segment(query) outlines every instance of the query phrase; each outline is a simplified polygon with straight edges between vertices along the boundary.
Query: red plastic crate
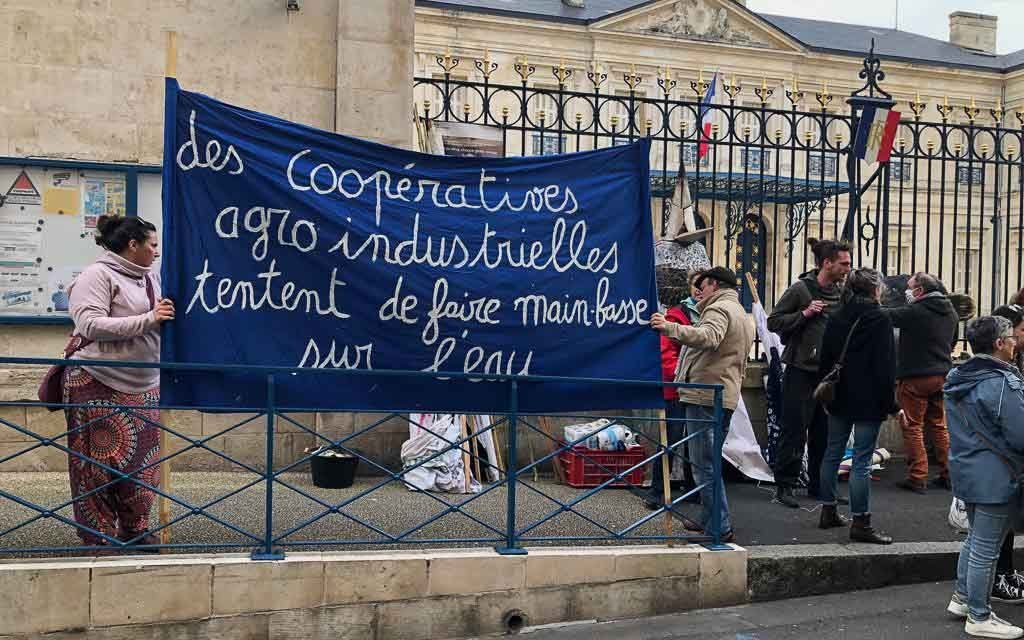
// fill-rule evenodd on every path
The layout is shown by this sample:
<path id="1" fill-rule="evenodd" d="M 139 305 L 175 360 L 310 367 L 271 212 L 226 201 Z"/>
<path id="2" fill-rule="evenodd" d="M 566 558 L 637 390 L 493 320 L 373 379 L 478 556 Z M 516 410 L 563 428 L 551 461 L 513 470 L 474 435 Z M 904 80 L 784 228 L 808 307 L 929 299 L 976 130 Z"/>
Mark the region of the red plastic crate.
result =
<path id="1" fill-rule="evenodd" d="M 607 451 L 591 449 L 578 445 L 559 454 L 559 458 L 565 472 L 567 484 L 572 487 L 581 488 L 596 487 L 616 475 L 642 462 L 646 456 L 644 447 L 638 446 L 622 451 Z M 622 480 L 611 483 L 610 487 L 640 486 L 644 479 L 644 467 L 640 466 L 625 476 Z"/>

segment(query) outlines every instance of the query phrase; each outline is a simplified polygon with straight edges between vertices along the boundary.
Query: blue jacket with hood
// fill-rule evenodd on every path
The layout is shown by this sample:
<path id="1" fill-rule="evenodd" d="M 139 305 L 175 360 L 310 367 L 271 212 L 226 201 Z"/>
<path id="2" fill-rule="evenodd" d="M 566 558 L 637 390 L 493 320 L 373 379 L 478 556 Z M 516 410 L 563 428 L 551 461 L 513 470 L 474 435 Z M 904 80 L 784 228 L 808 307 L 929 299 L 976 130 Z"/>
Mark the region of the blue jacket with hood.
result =
<path id="1" fill-rule="evenodd" d="M 944 387 L 945 408 L 950 438 L 949 466 L 954 495 L 967 503 L 986 504 L 1003 504 L 1015 499 L 1018 489 L 1019 477 L 1024 468 L 1024 379 L 1017 367 L 987 355 L 977 355 L 950 372 Z"/>

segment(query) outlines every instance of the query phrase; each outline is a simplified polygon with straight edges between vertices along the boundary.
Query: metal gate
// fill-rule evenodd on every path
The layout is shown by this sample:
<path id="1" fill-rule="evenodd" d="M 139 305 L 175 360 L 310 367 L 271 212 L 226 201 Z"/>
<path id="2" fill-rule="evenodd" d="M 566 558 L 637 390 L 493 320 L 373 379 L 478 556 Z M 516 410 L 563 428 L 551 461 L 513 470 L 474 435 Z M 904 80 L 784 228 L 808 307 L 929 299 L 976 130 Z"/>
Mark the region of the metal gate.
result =
<path id="1" fill-rule="evenodd" d="M 665 67 L 656 78 L 645 78 L 633 70 L 615 78 L 597 68 L 588 71 L 559 66 L 541 70 L 522 57 L 514 65 L 517 85 L 490 82 L 499 65 L 488 58 L 473 61 L 475 80 L 455 73 L 462 61 L 450 55 L 437 56 L 438 75 L 416 78 L 415 94 L 420 122 L 470 123 L 492 127 L 505 155 L 542 155 L 583 151 L 628 143 L 645 136 L 651 140 L 652 215 L 657 228 L 664 223 L 679 176 L 686 176 L 699 222 L 713 229 L 704 241 L 713 262 L 739 268 L 741 278 L 750 271 L 768 309 L 794 279 L 813 266 L 806 239 L 845 236 L 854 243 L 855 264 L 876 267 L 889 275 L 926 271 L 939 276 L 951 291 L 968 294 L 986 311 L 1007 301 L 1021 286 L 1024 209 L 1021 188 L 1024 112 L 1016 112 L 1013 128 L 1001 106 L 983 111 L 974 104 L 930 106 L 916 99 L 900 104 L 880 87 L 885 75 L 872 47 L 859 75 L 865 85 L 851 96 L 834 96 L 826 85 L 811 91 L 797 85 L 743 87 L 734 79 L 700 76 L 687 81 Z M 868 105 L 893 108 L 903 113 L 890 162 L 872 165 L 851 158 L 851 148 L 861 110 Z M 716 79 L 720 102 L 708 105 L 704 99 Z M 751 223 L 761 237 L 751 246 Z M 758 261 L 751 258 L 755 248 L 762 253 Z"/>

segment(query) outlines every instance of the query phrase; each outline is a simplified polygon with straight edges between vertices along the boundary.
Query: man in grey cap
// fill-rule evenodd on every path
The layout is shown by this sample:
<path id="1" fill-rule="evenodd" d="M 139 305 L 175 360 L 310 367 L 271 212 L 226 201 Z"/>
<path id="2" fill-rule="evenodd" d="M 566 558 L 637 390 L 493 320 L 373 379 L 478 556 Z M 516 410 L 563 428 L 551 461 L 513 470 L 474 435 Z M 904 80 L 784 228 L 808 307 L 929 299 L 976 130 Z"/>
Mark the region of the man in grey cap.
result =
<path id="1" fill-rule="evenodd" d="M 675 382 L 723 384 L 723 417 L 720 434 L 723 442 L 739 398 L 742 382 L 754 337 L 754 327 L 738 299 L 736 274 L 725 267 L 714 267 L 701 275 L 694 283 L 702 295 L 698 308 L 701 320 L 692 327 L 667 321 L 662 313 L 652 315 L 651 324 L 654 329 L 689 348 Z M 695 482 L 708 485 L 702 489 L 702 525 L 706 530 L 710 524 L 714 493 L 718 491 L 722 537 L 726 542 L 734 539 L 723 483 L 713 483 L 714 429 L 707 429 L 714 417 L 714 394 L 710 389 L 679 388 L 679 398 L 684 407 L 687 435 L 696 434 L 689 442 Z"/>

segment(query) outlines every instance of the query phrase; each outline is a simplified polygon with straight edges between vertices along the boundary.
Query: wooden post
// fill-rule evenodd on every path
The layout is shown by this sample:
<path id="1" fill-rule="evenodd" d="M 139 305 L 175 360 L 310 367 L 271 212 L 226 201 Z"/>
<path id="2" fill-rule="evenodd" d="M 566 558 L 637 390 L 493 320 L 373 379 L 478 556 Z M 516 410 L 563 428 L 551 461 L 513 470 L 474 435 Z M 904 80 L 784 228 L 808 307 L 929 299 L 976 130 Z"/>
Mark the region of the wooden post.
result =
<path id="1" fill-rule="evenodd" d="M 559 448 L 561 439 L 556 437 L 552 430 L 548 417 L 543 416 L 539 418 L 540 426 L 548 438 L 549 448 L 549 453 L 553 453 Z M 558 454 L 551 458 L 553 468 L 557 479 L 562 485 L 567 483 L 565 472 Z"/>
<path id="2" fill-rule="evenodd" d="M 177 50 L 177 31 L 167 31 L 167 37 L 165 67 L 165 77 L 176 77 Z M 172 490 L 171 471 L 171 461 L 165 459 L 160 464 L 160 475 L 159 488 L 163 494 L 170 494 Z M 161 494 L 158 505 L 159 521 L 161 527 L 165 527 L 171 520 L 171 507 L 170 500 Z M 161 427 L 159 443 L 161 457 L 166 457 L 168 453 L 168 442 L 167 431 Z M 159 537 L 161 544 L 171 544 L 171 533 L 170 528 L 162 528 Z M 165 153 L 170 153 L 170 150 L 164 150 Z M 168 127 L 171 123 L 165 123 Z M 166 553 L 166 549 L 160 551 Z"/>
<path id="3" fill-rule="evenodd" d="M 172 30 L 167 32 L 167 40 L 165 64 L 165 77 L 176 77 L 177 49 L 177 32 Z"/>
<path id="4" fill-rule="evenodd" d="M 486 481 L 482 472 L 482 465 L 481 461 L 482 453 L 482 447 L 480 443 L 478 432 L 479 432 L 479 426 L 475 415 L 466 418 L 471 438 L 468 442 L 473 444 L 470 448 L 472 454 L 472 458 L 474 473 L 478 481 L 483 485 Z"/>
<path id="5" fill-rule="evenodd" d="M 464 492 L 469 494 L 471 486 L 470 459 L 468 451 L 469 440 L 467 440 L 468 434 L 467 424 L 465 414 L 458 415 L 460 423 L 460 440 L 464 441 L 460 447 L 462 452 L 462 459 L 464 470 Z"/>
<path id="6" fill-rule="evenodd" d="M 757 304 L 761 304 L 757 290 L 755 281 L 748 270 L 745 274 L 749 290 L 751 294 L 753 301 Z"/>
<path id="7" fill-rule="evenodd" d="M 501 426 L 496 426 L 491 428 L 489 432 L 491 435 L 494 442 L 494 448 L 496 460 L 496 464 L 499 474 L 505 472 L 505 470 L 500 448 L 505 441 L 503 437 L 502 439 L 498 430 Z M 503 417 L 490 415 L 490 419 L 492 425 L 498 422 Z"/>
<path id="8" fill-rule="evenodd" d="M 673 519 L 671 511 L 668 510 L 672 502 L 671 484 L 670 480 L 671 464 L 671 459 L 668 454 L 668 441 L 666 415 L 664 410 L 658 410 L 659 424 L 659 434 L 662 447 L 664 446 L 662 464 L 662 476 L 661 481 L 663 485 L 663 493 L 666 510 L 664 521 L 665 535 L 671 538 L 673 530 Z M 666 543 L 669 548 L 673 547 L 673 541 L 667 538 Z M 652 484 L 658 482 L 658 478 L 652 478 Z"/>

